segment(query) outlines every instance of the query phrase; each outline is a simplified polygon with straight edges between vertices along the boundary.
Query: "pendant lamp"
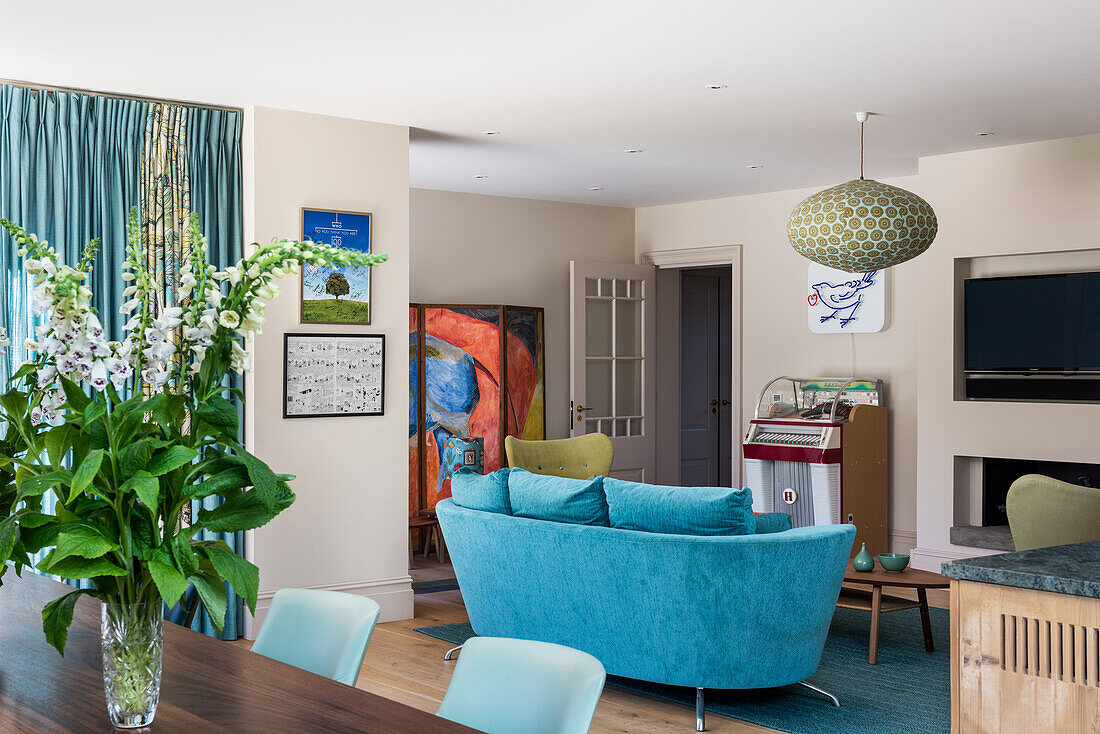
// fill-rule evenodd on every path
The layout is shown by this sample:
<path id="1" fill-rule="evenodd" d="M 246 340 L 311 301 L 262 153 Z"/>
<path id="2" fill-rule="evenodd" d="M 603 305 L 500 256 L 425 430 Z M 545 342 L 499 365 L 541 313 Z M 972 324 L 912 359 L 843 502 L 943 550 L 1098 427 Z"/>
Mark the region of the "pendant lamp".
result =
<path id="1" fill-rule="evenodd" d="M 860 177 L 816 193 L 796 206 L 788 220 L 788 239 L 798 254 L 823 265 L 851 273 L 870 272 L 903 263 L 924 252 L 936 237 L 938 227 L 934 210 L 924 199 L 904 189 L 863 178 L 863 128 L 869 113 L 859 112 L 855 116 L 860 125 Z"/>

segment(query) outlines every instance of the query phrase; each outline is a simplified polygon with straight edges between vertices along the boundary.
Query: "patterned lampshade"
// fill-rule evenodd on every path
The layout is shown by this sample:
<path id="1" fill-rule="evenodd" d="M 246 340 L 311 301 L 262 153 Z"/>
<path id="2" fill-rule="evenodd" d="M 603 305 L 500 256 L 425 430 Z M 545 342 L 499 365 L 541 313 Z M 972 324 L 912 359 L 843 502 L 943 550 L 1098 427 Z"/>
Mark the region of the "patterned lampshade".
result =
<path id="1" fill-rule="evenodd" d="M 854 273 L 875 271 L 905 262 L 924 252 L 931 244 L 937 233 L 937 221 L 934 211 L 924 199 L 906 190 L 868 179 L 855 179 L 819 192 L 807 198 L 794 208 L 788 223 L 788 237 L 795 250 L 805 257 L 826 266 Z"/>

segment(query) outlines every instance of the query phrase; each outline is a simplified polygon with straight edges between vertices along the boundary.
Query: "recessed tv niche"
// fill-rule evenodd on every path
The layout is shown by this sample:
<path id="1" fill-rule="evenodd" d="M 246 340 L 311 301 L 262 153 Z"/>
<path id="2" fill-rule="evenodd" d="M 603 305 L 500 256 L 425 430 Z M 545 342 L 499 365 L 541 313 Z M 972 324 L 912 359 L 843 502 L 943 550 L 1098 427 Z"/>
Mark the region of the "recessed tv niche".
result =
<path id="1" fill-rule="evenodd" d="M 968 374 L 993 373 L 997 374 L 1100 375 L 1100 272 L 1081 272 L 1007 277 L 973 278 L 964 280 L 965 347 L 964 368 Z"/>

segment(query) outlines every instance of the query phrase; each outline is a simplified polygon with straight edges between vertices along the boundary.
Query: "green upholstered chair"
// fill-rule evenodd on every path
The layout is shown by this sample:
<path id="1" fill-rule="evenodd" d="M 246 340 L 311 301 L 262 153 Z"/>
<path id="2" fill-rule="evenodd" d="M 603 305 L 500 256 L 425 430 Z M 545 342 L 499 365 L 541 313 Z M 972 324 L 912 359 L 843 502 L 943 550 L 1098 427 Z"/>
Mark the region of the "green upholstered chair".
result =
<path id="1" fill-rule="evenodd" d="M 1038 474 L 1028 474 L 1014 481 L 1008 492 L 1006 506 L 1010 529 L 1017 551 L 1053 546 L 1100 540 L 1100 490 L 1068 483 Z"/>
<path id="2" fill-rule="evenodd" d="M 577 479 L 586 479 L 593 476 L 607 476 L 610 472 L 614 455 L 614 450 L 611 440 L 603 433 L 594 433 L 568 439 L 533 441 L 520 440 L 510 436 L 505 438 L 505 447 L 509 468 L 521 468 L 534 473 Z"/>

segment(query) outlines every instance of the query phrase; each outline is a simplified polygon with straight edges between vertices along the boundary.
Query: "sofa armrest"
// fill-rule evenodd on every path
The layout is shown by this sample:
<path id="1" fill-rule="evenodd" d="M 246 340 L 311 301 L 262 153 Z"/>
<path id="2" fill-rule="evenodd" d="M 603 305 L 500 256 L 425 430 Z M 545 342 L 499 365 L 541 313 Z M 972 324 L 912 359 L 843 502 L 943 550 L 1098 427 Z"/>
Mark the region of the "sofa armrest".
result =
<path id="1" fill-rule="evenodd" d="M 782 532 L 792 529 L 792 519 L 790 514 L 779 512 L 756 514 L 755 518 L 756 526 L 756 534 L 766 534 Z"/>

